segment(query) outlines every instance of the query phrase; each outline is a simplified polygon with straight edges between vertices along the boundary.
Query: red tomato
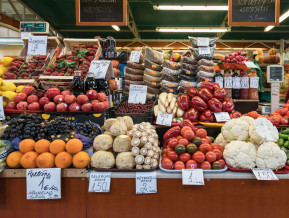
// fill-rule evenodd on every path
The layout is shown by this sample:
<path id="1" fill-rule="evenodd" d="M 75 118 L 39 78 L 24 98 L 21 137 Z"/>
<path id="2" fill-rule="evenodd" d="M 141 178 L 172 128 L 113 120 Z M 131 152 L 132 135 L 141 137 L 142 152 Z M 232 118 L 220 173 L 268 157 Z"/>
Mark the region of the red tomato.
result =
<path id="1" fill-rule="evenodd" d="M 203 152 L 199 151 L 198 151 L 194 153 L 193 156 L 193 160 L 194 160 L 199 163 L 201 163 L 205 161 L 205 156 Z"/>
<path id="2" fill-rule="evenodd" d="M 206 170 L 210 170 L 211 169 L 211 165 L 208 161 L 204 161 L 201 165 L 201 169 Z"/>
<path id="3" fill-rule="evenodd" d="M 174 149 L 168 146 L 167 149 L 166 155 L 167 154 L 171 151 L 174 151 Z"/>
<path id="4" fill-rule="evenodd" d="M 224 152 L 225 147 L 222 145 L 220 145 L 220 148 L 221 152 Z"/>
<path id="5" fill-rule="evenodd" d="M 289 99 L 287 103 L 283 105 L 283 108 L 288 108 L 289 110 Z"/>
<path id="6" fill-rule="evenodd" d="M 162 153 L 162 158 L 168 157 L 167 156 L 167 154 L 165 152 L 163 155 Z"/>
<path id="7" fill-rule="evenodd" d="M 188 153 L 184 153 L 179 156 L 179 160 L 185 163 L 186 162 L 191 159 L 191 155 Z"/>
<path id="8" fill-rule="evenodd" d="M 205 138 L 207 135 L 207 131 L 204 129 L 198 129 L 196 132 L 196 136 L 200 137 L 201 138 Z"/>
<path id="9" fill-rule="evenodd" d="M 178 140 L 184 138 L 181 136 L 179 136 L 175 138 Z"/>
<path id="10" fill-rule="evenodd" d="M 171 151 L 167 153 L 168 158 L 175 162 L 176 161 L 178 160 L 178 155 L 175 151 Z"/>
<path id="11" fill-rule="evenodd" d="M 224 159 L 218 159 L 217 161 L 221 163 L 222 164 L 222 168 L 224 168 L 225 164 L 225 163 Z"/>
<path id="12" fill-rule="evenodd" d="M 288 108 L 284 108 L 280 110 L 280 114 L 283 116 L 285 116 L 287 114 L 288 110 Z"/>
<path id="13" fill-rule="evenodd" d="M 282 117 L 280 120 L 280 124 L 283 125 L 288 125 L 289 123 L 288 118 L 286 117 Z M 286 109 L 287 109 L 287 108 L 286 107 Z"/>
<path id="14" fill-rule="evenodd" d="M 207 151 L 212 151 L 212 147 L 210 144 L 206 143 L 203 143 L 205 144 L 201 144 L 199 147 L 199 150 L 204 153 L 209 152 Z"/>
<path id="15" fill-rule="evenodd" d="M 174 138 L 172 139 L 168 142 L 168 146 L 172 148 L 175 148 L 178 143 L 178 139 Z"/>
<path id="16" fill-rule="evenodd" d="M 188 160 L 186 164 L 186 169 L 197 169 L 198 165 L 197 167 L 197 162 L 194 160 Z"/>
<path id="17" fill-rule="evenodd" d="M 217 143 L 212 143 L 211 145 L 213 149 L 220 149 L 220 145 Z"/>
<path id="18" fill-rule="evenodd" d="M 208 136 L 207 136 L 204 138 L 208 140 L 209 144 L 213 143 L 212 142 L 211 138 Z"/>
<path id="19" fill-rule="evenodd" d="M 168 158 L 163 158 L 161 162 L 161 164 L 162 168 L 167 169 L 172 169 L 173 167 L 173 161 Z"/>
<path id="20" fill-rule="evenodd" d="M 161 154 L 162 155 L 166 154 L 167 152 L 167 148 L 163 148 Z"/>
<path id="21" fill-rule="evenodd" d="M 185 126 L 181 129 L 181 133 L 182 137 L 184 133 L 186 131 L 192 131 L 191 127 L 187 126 Z"/>
<path id="22" fill-rule="evenodd" d="M 193 140 L 195 137 L 195 133 L 191 130 L 188 130 L 184 131 L 182 135 L 183 135 L 183 137 L 189 141 Z"/>
<path id="23" fill-rule="evenodd" d="M 178 140 L 178 144 L 183 144 L 181 145 L 187 146 L 189 142 L 187 139 L 183 138 L 182 138 Z"/>
<path id="24" fill-rule="evenodd" d="M 209 162 L 213 162 L 217 159 L 217 155 L 212 151 L 208 151 L 210 152 L 207 152 L 205 156 L 206 156 L 206 160 Z"/>
<path id="25" fill-rule="evenodd" d="M 221 159 L 222 157 L 222 151 L 219 149 L 213 149 L 212 151 L 216 154 L 217 158 L 217 159 Z"/>
<path id="26" fill-rule="evenodd" d="M 185 169 L 185 164 L 181 161 L 177 161 L 176 163 L 175 161 L 174 168 L 174 169 L 179 170 Z"/>
<path id="27" fill-rule="evenodd" d="M 209 141 L 205 138 L 201 138 L 202 142 L 202 144 L 206 143 L 209 144 Z"/>

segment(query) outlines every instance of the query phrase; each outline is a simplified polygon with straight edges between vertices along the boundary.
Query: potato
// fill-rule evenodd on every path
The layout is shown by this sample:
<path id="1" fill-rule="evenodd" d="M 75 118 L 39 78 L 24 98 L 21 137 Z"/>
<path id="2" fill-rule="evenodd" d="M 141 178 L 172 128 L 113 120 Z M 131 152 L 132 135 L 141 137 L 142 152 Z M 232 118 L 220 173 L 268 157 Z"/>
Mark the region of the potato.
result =
<path id="1" fill-rule="evenodd" d="M 101 134 L 103 135 L 99 135 L 96 137 L 95 138 L 93 142 L 93 146 L 96 151 L 101 151 L 99 150 L 105 151 L 111 148 L 113 144 L 113 140 L 111 136 L 106 134 Z"/>

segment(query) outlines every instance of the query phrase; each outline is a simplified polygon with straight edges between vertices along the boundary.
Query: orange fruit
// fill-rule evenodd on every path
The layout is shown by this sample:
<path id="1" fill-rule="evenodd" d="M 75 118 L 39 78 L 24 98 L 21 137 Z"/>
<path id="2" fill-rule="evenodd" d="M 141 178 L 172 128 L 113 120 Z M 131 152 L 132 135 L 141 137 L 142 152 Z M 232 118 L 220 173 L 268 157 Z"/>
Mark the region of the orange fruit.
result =
<path id="1" fill-rule="evenodd" d="M 72 155 L 70 153 L 66 152 L 60 152 L 60 153 L 56 155 L 55 161 L 55 165 L 59 168 L 69 168 L 67 167 L 71 166 L 72 162 Z"/>
<path id="2" fill-rule="evenodd" d="M 54 154 L 47 152 L 45 152 L 41 154 L 37 157 L 36 162 L 37 167 L 42 168 L 50 168 L 54 167 L 55 162 L 55 158 Z"/>
<path id="3" fill-rule="evenodd" d="M 36 168 L 36 158 L 38 157 L 38 153 L 37 153 L 33 151 L 30 151 L 22 155 L 21 160 L 20 158 L 20 163 L 23 168 L 27 169 Z"/>
<path id="4" fill-rule="evenodd" d="M 35 144 L 35 151 L 40 154 L 45 152 L 49 152 L 50 141 L 49 143 L 49 141 L 45 139 L 40 139 L 42 140 L 38 140 Z"/>
<path id="5" fill-rule="evenodd" d="M 86 168 L 88 166 L 90 159 L 89 155 L 87 155 L 89 154 L 83 151 L 81 151 L 79 152 L 73 156 L 73 166 L 76 168 Z"/>
<path id="6" fill-rule="evenodd" d="M 66 151 L 72 154 L 75 154 L 81 151 L 83 147 L 83 142 L 82 144 L 81 140 L 77 139 L 72 139 L 68 141 L 66 145 Z"/>
<path id="7" fill-rule="evenodd" d="M 60 153 L 61 152 L 65 151 L 65 147 L 66 143 L 62 140 L 61 139 L 57 139 L 50 143 L 49 149 L 51 153 L 56 154 Z"/>
<path id="8" fill-rule="evenodd" d="M 32 139 L 26 139 L 22 140 L 19 144 L 19 149 L 22 153 L 26 153 L 30 151 L 34 151 L 35 145 L 35 141 Z"/>
<path id="9" fill-rule="evenodd" d="M 19 168 L 21 167 L 20 160 L 23 154 L 24 153 L 22 153 L 19 151 L 15 151 L 11 153 L 7 156 L 6 161 L 7 164 L 9 168 Z"/>

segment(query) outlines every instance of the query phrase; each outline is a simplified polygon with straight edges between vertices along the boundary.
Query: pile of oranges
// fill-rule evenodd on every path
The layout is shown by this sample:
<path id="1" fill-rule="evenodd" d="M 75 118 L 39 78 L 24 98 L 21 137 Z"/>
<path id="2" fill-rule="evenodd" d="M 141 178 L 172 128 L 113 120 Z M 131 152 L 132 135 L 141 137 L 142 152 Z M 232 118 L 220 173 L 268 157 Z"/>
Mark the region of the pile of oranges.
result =
<path id="1" fill-rule="evenodd" d="M 51 168 L 55 166 L 58 168 L 67 168 L 72 165 L 76 168 L 84 168 L 88 166 L 90 159 L 89 155 L 86 152 L 82 151 L 83 143 L 78 139 L 70 139 L 67 143 L 60 139 L 55 140 L 51 142 L 45 139 L 42 139 L 36 142 L 32 139 L 25 139 L 20 142 L 19 147 L 19 151 L 15 151 L 11 153 L 7 156 L 6 161 L 8 167 L 13 168 L 18 168 L 22 167 L 26 169 L 37 168 Z"/>

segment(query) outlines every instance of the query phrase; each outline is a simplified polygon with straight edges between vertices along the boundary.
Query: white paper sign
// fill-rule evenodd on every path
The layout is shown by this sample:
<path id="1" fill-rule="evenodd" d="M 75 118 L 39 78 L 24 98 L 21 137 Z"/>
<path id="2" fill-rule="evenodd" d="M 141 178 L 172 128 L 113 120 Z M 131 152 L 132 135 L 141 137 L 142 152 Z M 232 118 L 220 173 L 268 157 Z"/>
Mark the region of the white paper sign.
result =
<path id="1" fill-rule="evenodd" d="M 138 63 L 140 59 L 140 51 L 132 51 L 130 55 L 130 57 L 129 61 L 132 62 Z"/>
<path id="2" fill-rule="evenodd" d="M 244 64 L 249 68 L 257 68 L 257 67 L 253 62 L 249 61 L 244 61 Z"/>
<path id="3" fill-rule="evenodd" d="M 240 89 L 241 86 L 240 77 L 232 77 L 233 79 L 233 84 L 232 88 L 235 89 Z"/>
<path id="4" fill-rule="evenodd" d="M 0 120 L 5 120 L 5 117 L 3 103 L 3 96 L 0 96 Z"/>
<path id="5" fill-rule="evenodd" d="M 199 50 L 199 54 L 201 55 L 205 55 L 210 54 L 210 47 L 199 47 L 198 50 Z"/>
<path id="6" fill-rule="evenodd" d="M 111 63 L 110 61 L 98 60 L 100 61 L 92 61 L 90 65 L 89 72 L 93 72 L 94 76 L 94 78 L 99 79 L 104 79 L 106 76 L 106 74 L 108 70 L 108 68 Z"/>
<path id="7" fill-rule="evenodd" d="M 46 55 L 47 47 L 47 36 L 29 36 L 28 41 L 28 55 Z"/>
<path id="8" fill-rule="evenodd" d="M 204 181 L 203 170 L 201 169 L 182 169 L 182 184 L 185 185 L 204 185 Z"/>
<path id="9" fill-rule="evenodd" d="M 26 177 L 27 195 L 27 199 L 60 199 L 61 197 L 61 169 L 59 168 L 47 168 L 49 169 L 43 168 L 45 169 L 27 169 L 26 172 Z"/>
<path id="10" fill-rule="evenodd" d="M 104 172 L 90 171 L 89 188 L 89 192 L 110 192 L 111 174 L 111 172 Z"/>
<path id="11" fill-rule="evenodd" d="M 146 194 L 157 193 L 157 184 L 156 175 L 156 171 L 151 171 L 153 172 L 136 172 L 136 194 Z"/>
<path id="12" fill-rule="evenodd" d="M 253 168 L 251 169 L 258 181 L 259 180 L 279 180 L 277 176 L 275 174 L 271 169 L 263 168 Z"/>
<path id="13" fill-rule="evenodd" d="M 31 33 L 29 32 L 21 32 L 21 39 L 31 36 Z"/>
<path id="14" fill-rule="evenodd" d="M 215 117 L 217 122 L 225 122 L 231 120 L 231 119 L 228 112 L 214 112 Z"/>
<path id="15" fill-rule="evenodd" d="M 258 88 L 259 86 L 259 77 L 250 77 L 250 88 Z"/>
<path id="16" fill-rule="evenodd" d="M 173 115 L 171 114 L 159 112 L 157 117 L 156 124 L 159 125 L 167 126 L 171 126 Z"/>
<path id="17" fill-rule="evenodd" d="M 129 94 L 128 103 L 135 104 L 142 103 L 140 104 L 145 104 L 146 100 L 147 90 L 147 86 L 143 85 L 130 85 Z"/>
<path id="18" fill-rule="evenodd" d="M 209 38 L 202 37 L 198 37 L 197 46 L 200 47 L 205 47 L 209 46 Z"/>
<path id="19" fill-rule="evenodd" d="M 249 87 L 249 77 L 240 77 L 241 85 L 241 87 L 239 88 L 244 89 L 248 89 Z"/>
<path id="20" fill-rule="evenodd" d="M 233 86 L 233 81 L 232 77 L 224 77 L 224 88 L 232 88 Z"/>
<path id="21" fill-rule="evenodd" d="M 215 77 L 215 81 L 218 85 L 219 83 L 220 88 L 223 88 L 223 77 L 217 76 L 219 77 Z"/>

